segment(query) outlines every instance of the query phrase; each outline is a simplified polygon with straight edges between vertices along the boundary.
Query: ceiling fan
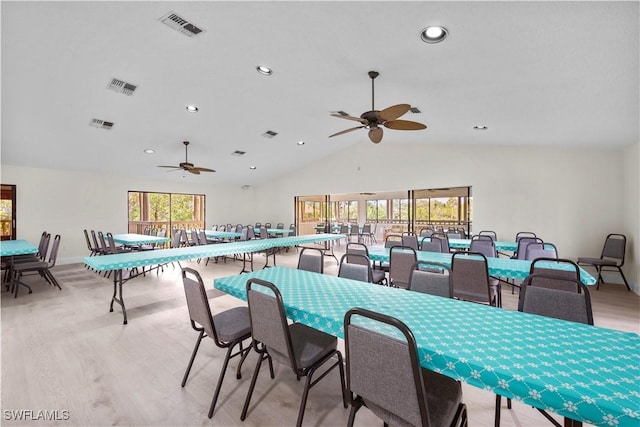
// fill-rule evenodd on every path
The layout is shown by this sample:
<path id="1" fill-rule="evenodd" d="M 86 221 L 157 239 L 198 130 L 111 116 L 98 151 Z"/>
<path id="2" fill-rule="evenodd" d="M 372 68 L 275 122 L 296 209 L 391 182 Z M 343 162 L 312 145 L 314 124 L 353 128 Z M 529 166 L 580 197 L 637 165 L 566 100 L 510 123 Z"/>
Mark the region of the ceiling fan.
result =
<path id="1" fill-rule="evenodd" d="M 181 169 L 187 171 L 194 174 L 199 174 L 202 172 L 216 172 L 215 170 L 207 168 L 201 167 L 197 167 L 192 163 L 188 162 L 187 152 L 188 150 L 189 141 L 182 141 L 185 146 L 185 162 L 181 162 L 178 166 L 157 166 L 164 168 L 170 168 L 174 169 L 166 172 L 170 172 Z"/>
<path id="2" fill-rule="evenodd" d="M 363 126 L 359 126 L 338 132 L 329 136 L 331 137 L 347 133 L 358 129 L 365 128 L 369 129 L 368 135 L 370 140 L 375 143 L 379 143 L 382 139 L 383 134 L 383 130 L 380 126 L 386 127 L 390 129 L 401 130 L 416 130 L 427 129 L 424 124 L 412 121 L 402 120 L 396 120 L 410 110 L 411 106 L 408 104 L 400 104 L 392 106 L 382 110 L 375 110 L 374 103 L 374 80 L 380 74 L 376 71 L 369 71 L 368 74 L 371 79 L 372 89 L 372 106 L 371 110 L 364 113 L 359 117 L 351 116 L 347 114 L 337 113 L 332 113 L 331 116 L 360 122 Z"/>

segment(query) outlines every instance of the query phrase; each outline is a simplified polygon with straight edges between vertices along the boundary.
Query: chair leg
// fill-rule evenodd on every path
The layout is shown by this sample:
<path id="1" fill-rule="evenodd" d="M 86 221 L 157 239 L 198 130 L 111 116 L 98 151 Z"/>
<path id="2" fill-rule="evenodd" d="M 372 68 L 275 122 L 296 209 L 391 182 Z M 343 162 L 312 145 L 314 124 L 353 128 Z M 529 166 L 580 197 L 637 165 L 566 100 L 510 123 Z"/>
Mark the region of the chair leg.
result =
<path id="1" fill-rule="evenodd" d="M 308 396 L 309 390 L 311 386 L 311 375 L 307 375 L 303 392 L 299 409 L 298 416 L 296 424 L 296 427 L 302 427 L 302 421 L 304 416 L 305 408 Z"/>
<path id="2" fill-rule="evenodd" d="M 495 414 L 494 421 L 494 425 L 495 427 L 499 427 L 500 425 L 501 405 L 501 395 L 496 394 Z"/>
<path id="3" fill-rule="evenodd" d="M 201 330 L 192 353 L 188 366 L 186 370 L 182 381 L 181 386 L 184 387 L 188 378 L 191 369 L 201 342 L 204 336 L 204 330 Z"/>
<path id="4" fill-rule="evenodd" d="M 255 369 L 252 378 L 245 402 L 242 410 L 240 419 L 243 421 L 246 419 L 246 415 L 255 386 L 256 382 L 262 362 L 266 357 L 269 357 L 268 354 L 265 357 L 265 353 L 259 353 L 259 355 Z"/>
<path id="5" fill-rule="evenodd" d="M 363 406 L 362 400 L 358 397 L 358 398 L 352 400 L 351 405 L 351 409 L 349 415 L 347 427 L 353 427 L 354 422 L 357 411 Z"/>
<path id="6" fill-rule="evenodd" d="M 219 377 L 218 381 L 211 404 L 209 410 L 208 414 L 208 418 L 212 418 L 216 403 L 219 395 L 226 371 L 233 347 L 235 347 L 232 345 L 228 347 L 228 348 Z"/>
<path id="7" fill-rule="evenodd" d="M 622 267 L 617 266 L 617 268 L 621 275 L 623 279 L 625 285 L 628 291 L 631 291 L 630 287 L 624 274 L 621 268 Z"/>

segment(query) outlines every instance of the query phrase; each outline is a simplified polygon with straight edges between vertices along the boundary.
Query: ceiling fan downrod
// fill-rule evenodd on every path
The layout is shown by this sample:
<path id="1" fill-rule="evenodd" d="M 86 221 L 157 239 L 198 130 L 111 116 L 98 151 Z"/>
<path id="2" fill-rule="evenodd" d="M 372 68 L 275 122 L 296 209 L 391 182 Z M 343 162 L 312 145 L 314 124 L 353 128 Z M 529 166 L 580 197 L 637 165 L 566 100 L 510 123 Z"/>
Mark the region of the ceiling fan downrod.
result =
<path id="1" fill-rule="evenodd" d="M 372 91 L 372 104 L 371 111 L 375 111 L 374 102 L 374 81 L 377 76 L 378 78 L 379 73 L 376 71 L 369 71 L 368 74 L 371 79 Z"/>

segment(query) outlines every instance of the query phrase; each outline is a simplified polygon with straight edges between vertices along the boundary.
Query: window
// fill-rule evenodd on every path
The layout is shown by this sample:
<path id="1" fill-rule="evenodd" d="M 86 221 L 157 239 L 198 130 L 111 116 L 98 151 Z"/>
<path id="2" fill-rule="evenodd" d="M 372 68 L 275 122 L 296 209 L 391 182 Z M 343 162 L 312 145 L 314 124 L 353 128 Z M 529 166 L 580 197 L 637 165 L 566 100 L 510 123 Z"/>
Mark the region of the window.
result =
<path id="1" fill-rule="evenodd" d="M 143 234 L 146 228 L 151 231 L 179 229 L 179 228 L 190 229 L 194 228 L 199 229 L 205 228 L 205 196 L 194 194 L 178 194 L 129 191 L 128 196 L 128 210 L 129 232 Z"/>
<path id="2" fill-rule="evenodd" d="M 333 203 L 333 210 L 335 221 L 343 223 L 358 223 L 358 201 L 338 201 Z"/>
<path id="3" fill-rule="evenodd" d="M 404 221 L 408 220 L 409 216 L 409 210 L 408 205 L 409 207 L 408 199 L 390 199 L 390 207 L 391 219 Z"/>
<path id="4" fill-rule="evenodd" d="M 387 219 L 387 200 L 366 200 L 367 214 L 366 216 L 367 222 L 376 222 Z"/>

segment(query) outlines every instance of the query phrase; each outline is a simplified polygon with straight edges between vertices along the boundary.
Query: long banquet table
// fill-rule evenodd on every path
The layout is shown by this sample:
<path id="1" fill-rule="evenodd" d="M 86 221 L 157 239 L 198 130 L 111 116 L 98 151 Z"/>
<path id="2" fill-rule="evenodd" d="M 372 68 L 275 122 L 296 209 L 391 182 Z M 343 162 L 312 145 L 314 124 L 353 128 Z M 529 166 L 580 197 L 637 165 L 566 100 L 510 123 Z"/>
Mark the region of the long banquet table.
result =
<path id="1" fill-rule="evenodd" d="M 259 278 L 274 283 L 282 293 L 287 317 L 340 338 L 344 338 L 343 321 L 345 313 L 352 307 L 362 307 L 398 318 L 407 324 L 415 335 L 422 366 L 479 388 L 521 401 L 528 405 L 557 413 L 565 417 L 565 424 L 573 420 L 601 425 L 636 426 L 640 424 L 640 335 L 471 303 L 282 267 L 276 267 L 241 275 L 214 279 L 215 288 L 246 301 L 246 281 L 251 278 Z"/>
<path id="2" fill-rule="evenodd" d="M 504 278 L 519 280 L 524 280 L 530 273 L 531 261 L 506 258 L 490 257 L 486 259 L 490 276 Z M 421 261 L 437 262 L 451 267 L 452 258 L 453 254 L 422 251 L 416 251 L 417 259 Z M 389 262 L 390 249 L 377 246 L 368 246 L 369 256 L 372 261 L 383 262 Z M 580 267 L 580 278 L 582 283 L 586 285 L 592 285 L 596 284 L 596 279 Z M 559 266 L 552 263 L 548 263 L 540 266 L 555 268 L 567 269 L 563 264 Z"/>
<path id="3" fill-rule="evenodd" d="M 114 289 L 109 311 L 112 312 L 114 302 L 122 307 L 124 322 L 127 325 L 127 316 L 122 292 L 123 284 L 135 276 L 124 277 L 123 270 L 158 265 L 187 260 L 203 258 L 225 256 L 237 254 L 249 254 L 284 247 L 329 241 L 344 238 L 344 235 L 326 234 L 307 235 L 253 240 L 220 244 L 214 244 L 148 251 L 137 251 L 125 253 L 88 257 L 83 258 L 84 263 L 97 271 L 114 271 L 113 285 Z M 274 257 L 275 265 L 275 251 L 271 251 Z"/>

